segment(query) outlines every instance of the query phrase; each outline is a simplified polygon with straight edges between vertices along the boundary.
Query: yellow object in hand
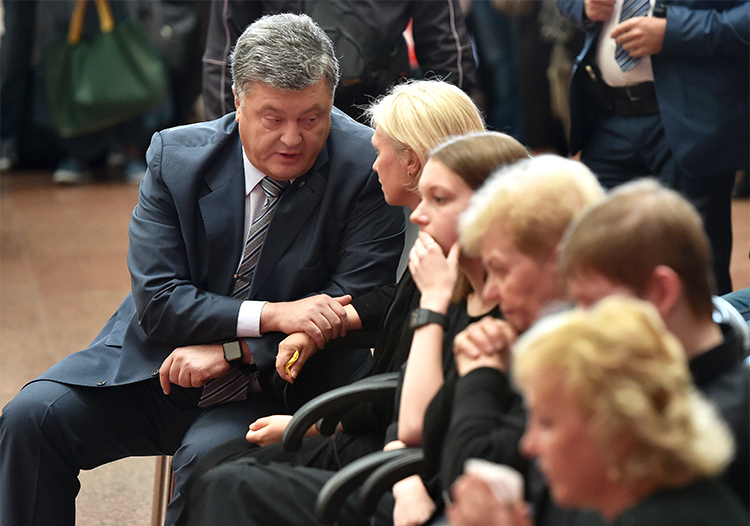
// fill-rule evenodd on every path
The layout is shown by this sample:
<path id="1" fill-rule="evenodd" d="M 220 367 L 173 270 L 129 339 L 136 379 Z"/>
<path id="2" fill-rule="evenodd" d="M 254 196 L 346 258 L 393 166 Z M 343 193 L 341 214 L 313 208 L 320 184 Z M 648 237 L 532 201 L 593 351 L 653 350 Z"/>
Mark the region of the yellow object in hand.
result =
<path id="1" fill-rule="evenodd" d="M 288 376 L 291 377 L 291 373 L 290 370 L 292 366 L 299 358 L 300 354 L 298 350 L 295 350 L 295 351 L 292 357 L 290 358 L 285 367 Z"/>

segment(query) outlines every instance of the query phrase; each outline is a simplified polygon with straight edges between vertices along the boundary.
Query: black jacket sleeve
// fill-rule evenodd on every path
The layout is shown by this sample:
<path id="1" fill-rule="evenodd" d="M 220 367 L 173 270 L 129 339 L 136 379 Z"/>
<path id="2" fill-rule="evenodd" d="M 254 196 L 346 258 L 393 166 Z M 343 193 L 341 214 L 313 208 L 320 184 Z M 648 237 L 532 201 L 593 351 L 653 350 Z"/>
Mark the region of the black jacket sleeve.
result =
<path id="1" fill-rule="evenodd" d="M 447 489 L 463 471 L 463 463 L 470 458 L 480 458 L 513 467 L 524 473 L 527 466 L 525 459 L 519 453 L 518 446 L 525 427 L 525 413 L 520 395 L 511 388 L 508 377 L 503 373 L 491 368 L 479 368 L 456 380 L 453 402 L 453 409 L 442 449 L 441 470 L 442 487 Z"/>

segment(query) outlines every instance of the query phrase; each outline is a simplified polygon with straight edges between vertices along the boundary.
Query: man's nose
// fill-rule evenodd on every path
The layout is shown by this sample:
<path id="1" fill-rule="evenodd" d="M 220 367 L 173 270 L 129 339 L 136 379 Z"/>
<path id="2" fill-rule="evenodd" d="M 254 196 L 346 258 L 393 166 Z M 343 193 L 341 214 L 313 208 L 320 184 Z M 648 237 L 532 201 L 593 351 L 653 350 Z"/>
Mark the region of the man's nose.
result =
<path id="1" fill-rule="evenodd" d="M 291 147 L 297 146 L 301 143 L 302 139 L 302 135 L 300 131 L 299 126 L 295 123 L 289 123 L 284 127 L 281 139 L 282 143 L 286 146 Z"/>

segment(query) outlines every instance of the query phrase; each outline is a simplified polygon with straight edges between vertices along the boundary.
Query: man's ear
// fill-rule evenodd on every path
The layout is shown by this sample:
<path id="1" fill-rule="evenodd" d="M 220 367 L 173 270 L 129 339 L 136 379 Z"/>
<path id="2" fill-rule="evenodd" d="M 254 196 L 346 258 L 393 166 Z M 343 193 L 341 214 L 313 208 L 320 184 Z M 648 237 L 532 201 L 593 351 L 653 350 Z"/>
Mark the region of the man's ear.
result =
<path id="1" fill-rule="evenodd" d="M 653 270 L 647 286 L 644 292 L 643 298 L 655 305 L 662 318 L 666 319 L 668 315 L 672 312 L 682 296 L 682 283 L 680 277 L 672 268 L 665 265 L 659 265 Z"/>
<path id="2" fill-rule="evenodd" d="M 232 85 L 232 92 L 233 94 L 235 107 L 238 112 L 240 108 L 240 101 L 236 91 L 234 85 Z"/>

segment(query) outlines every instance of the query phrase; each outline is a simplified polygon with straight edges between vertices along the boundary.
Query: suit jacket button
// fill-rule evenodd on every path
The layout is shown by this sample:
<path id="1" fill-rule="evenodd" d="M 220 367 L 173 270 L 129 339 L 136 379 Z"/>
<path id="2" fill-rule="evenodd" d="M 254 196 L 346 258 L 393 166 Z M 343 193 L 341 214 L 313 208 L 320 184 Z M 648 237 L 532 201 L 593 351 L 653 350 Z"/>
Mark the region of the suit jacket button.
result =
<path id="1" fill-rule="evenodd" d="M 151 374 L 153 375 L 151 376 L 154 376 L 159 375 L 159 371 L 161 371 L 157 368 L 158 369 L 154 369 Z"/>
<path id="2" fill-rule="evenodd" d="M 103 380 L 99 381 L 98 381 L 96 385 L 98 386 L 102 386 L 106 385 L 107 382 Z"/>

